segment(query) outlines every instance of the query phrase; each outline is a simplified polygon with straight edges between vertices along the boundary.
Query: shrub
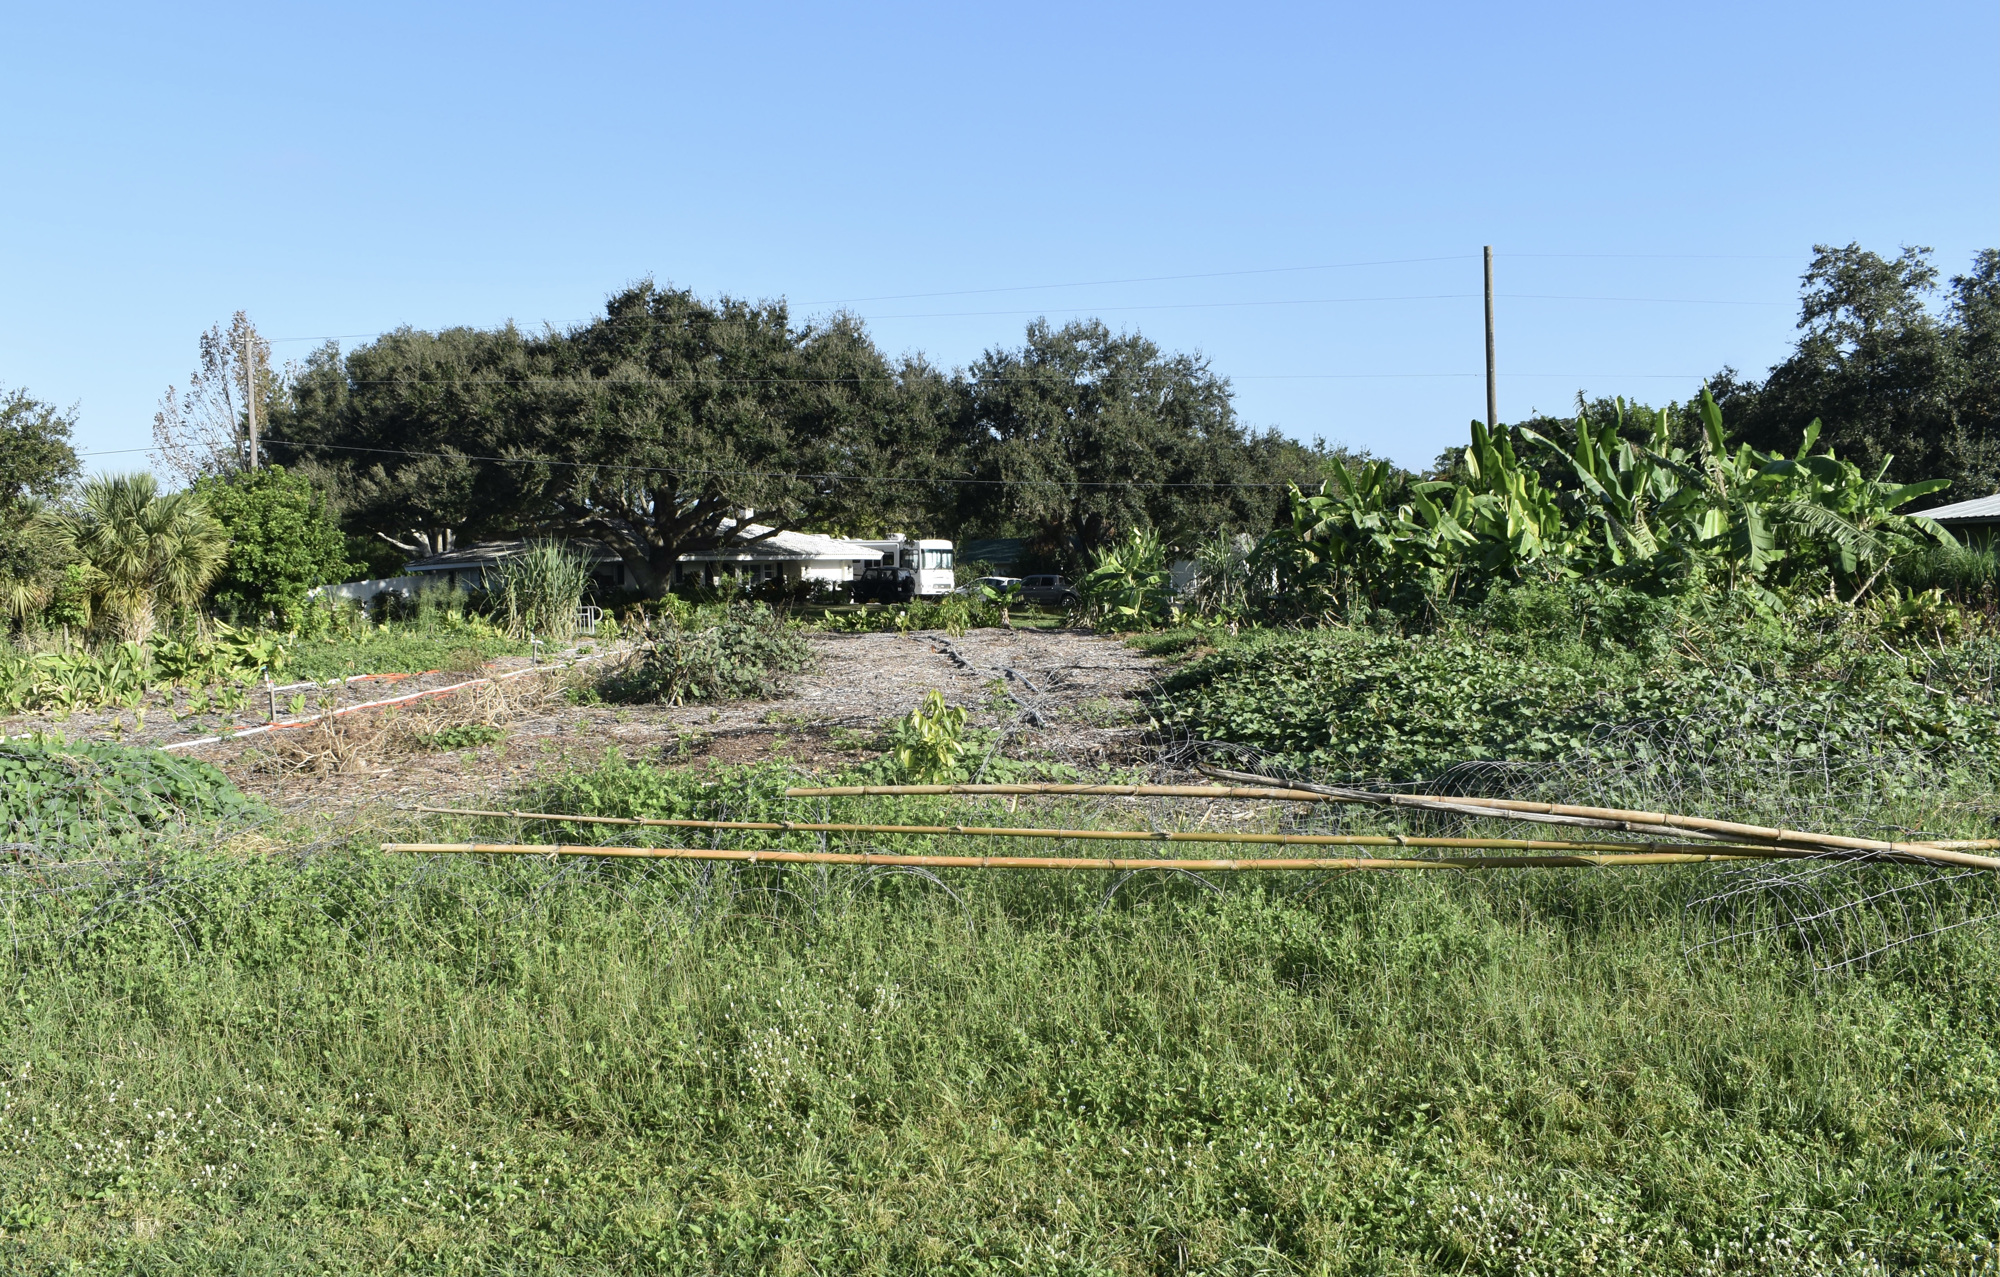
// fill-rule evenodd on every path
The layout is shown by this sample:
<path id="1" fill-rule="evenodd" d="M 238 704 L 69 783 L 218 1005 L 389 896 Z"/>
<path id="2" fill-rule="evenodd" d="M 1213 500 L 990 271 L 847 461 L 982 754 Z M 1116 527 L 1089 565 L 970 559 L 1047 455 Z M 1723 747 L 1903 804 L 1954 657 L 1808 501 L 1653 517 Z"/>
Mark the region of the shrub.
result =
<path id="1" fill-rule="evenodd" d="M 952 594 L 935 601 L 918 600 L 902 605 L 867 607 L 849 611 L 824 613 L 815 623 L 816 628 L 829 633 L 857 633 L 941 631 L 957 638 L 969 629 L 998 623 L 1001 610 L 997 600 Z"/>
<path id="2" fill-rule="evenodd" d="M 644 647 L 633 661 L 602 679 L 595 690 L 606 701 L 654 702 L 678 705 L 694 700 L 769 699 L 783 693 L 785 675 L 808 669 L 814 660 L 808 643 L 762 604 L 731 604 L 704 629 L 669 629 L 663 636 Z"/>
<path id="3" fill-rule="evenodd" d="M 211 604 L 221 613 L 253 621 L 273 612 L 286 628 L 297 627 L 306 608 L 308 590 L 342 580 L 364 567 L 348 560 L 346 542 L 321 491 L 306 477 L 273 464 L 256 470 L 202 479 L 194 488 L 230 536 L 227 557 L 210 590 Z"/>
<path id="4" fill-rule="evenodd" d="M 1171 600 L 1171 580 L 1164 543 L 1150 529 L 1134 529 L 1123 544 L 1110 546 L 1098 554 L 1094 568 L 1076 584 L 1087 620 L 1097 627 L 1115 629 L 1148 629 L 1166 620 Z"/>

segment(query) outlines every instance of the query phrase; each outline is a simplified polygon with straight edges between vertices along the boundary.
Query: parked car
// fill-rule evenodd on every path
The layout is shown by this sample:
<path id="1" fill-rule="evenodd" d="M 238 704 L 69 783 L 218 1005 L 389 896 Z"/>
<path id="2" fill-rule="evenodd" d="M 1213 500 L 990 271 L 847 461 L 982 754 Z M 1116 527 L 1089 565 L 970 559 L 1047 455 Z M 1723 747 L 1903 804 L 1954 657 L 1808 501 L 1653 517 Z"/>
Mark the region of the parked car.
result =
<path id="1" fill-rule="evenodd" d="M 1022 583 L 1022 601 L 1032 604 L 1065 608 L 1075 607 L 1080 601 L 1078 593 L 1066 579 L 1059 575 L 1040 575 L 1025 578 Z"/>
<path id="2" fill-rule="evenodd" d="M 1021 584 L 1021 578 L 1002 576 L 983 576 L 958 587 L 953 593 L 961 595 L 977 596 L 983 586 L 999 592 Z"/>
<path id="3" fill-rule="evenodd" d="M 853 583 L 851 597 L 855 603 L 897 604 L 910 602 L 915 596 L 918 582 L 916 572 L 911 568 L 882 566 L 870 566 Z"/>

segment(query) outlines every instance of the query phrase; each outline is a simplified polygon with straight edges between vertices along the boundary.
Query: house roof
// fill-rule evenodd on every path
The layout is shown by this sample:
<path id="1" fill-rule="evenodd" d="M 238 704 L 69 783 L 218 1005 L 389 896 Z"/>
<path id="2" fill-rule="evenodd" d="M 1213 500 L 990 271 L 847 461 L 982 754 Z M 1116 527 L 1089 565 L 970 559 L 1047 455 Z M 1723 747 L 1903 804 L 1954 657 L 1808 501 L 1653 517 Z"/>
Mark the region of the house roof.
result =
<path id="1" fill-rule="evenodd" d="M 743 528 L 746 535 L 764 539 L 720 549 L 692 550 L 681 555 L 681 561 L 772 561 L 835 560 L 880 561 L 883 551 L 864 543 L 805 532 L 781 531 L 765 536 L 771 530 L 762 525 L 748 524 Z M 726 519 L 720 524 L 724 533 L 735 532 L 736 522 Z"/>
<path id="2" fill-rule="evenodd" d="M 523 552 L 529 542 L 525 538 L 482 542 L 456 548 L 441 554 L 409 562 L 403 569 L 405 573 L 418 573 L 489 567 Z M 569 540 L 567 544 L 584 555 L 593 564 L 619 561 L 621 557 L 615 550 L 598 542 L 585 540 Z"/>
<path id="3" fill-rule="evenodd" d="M 2000 493 L 1916 512 L 1943 523 L 1977 523 L 2000 522 Z"/>
<path id="4" fill-rule="evenodd" d="M 780 531 L 756 541 L 721 549 L 694 549 L 680 555 L 681 561 L 774 562 L 829 560 L 879 562 L 882 551 L 862 543 L 804 532 Z M 406 564 L 405 573 L 416 573 L 486 568 L 522 552 L 528 543 L 524 538 L 479 543 Z M 571 540 L 567 544 L 583 552 L 593 565 L 623 561 L 618 550 L 593 540 Z M 744 528 L 747 535 L 758 536 L 771 530 L 751 523 Z M 734 531 L 734 521 L 723 520 L 723 532 Z"/>

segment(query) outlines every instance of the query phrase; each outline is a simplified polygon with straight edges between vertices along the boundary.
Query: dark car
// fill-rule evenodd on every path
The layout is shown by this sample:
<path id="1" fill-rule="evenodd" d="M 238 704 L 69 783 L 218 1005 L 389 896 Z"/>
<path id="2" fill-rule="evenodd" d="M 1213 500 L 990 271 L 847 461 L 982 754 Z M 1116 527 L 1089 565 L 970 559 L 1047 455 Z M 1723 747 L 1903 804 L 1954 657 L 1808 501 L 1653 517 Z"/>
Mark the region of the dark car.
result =
<path id="1" fill-rule="evenodd" d="M 1023 581 L 1021 597 L 1025 603 L 1064 608 L 1074 607 L 1080 600 L 1075 588 L 1063 577 L 1058 575 L 1039 575 L 1026 577 Z"/>
<path id="2" fill-rule="evenodd" d="M 911 568 L 885 567 L 868 567 L 854 582 L 851 593 L 853 603 L 907 604 L 914 598 L 917 586 L 916 573 Z"/>

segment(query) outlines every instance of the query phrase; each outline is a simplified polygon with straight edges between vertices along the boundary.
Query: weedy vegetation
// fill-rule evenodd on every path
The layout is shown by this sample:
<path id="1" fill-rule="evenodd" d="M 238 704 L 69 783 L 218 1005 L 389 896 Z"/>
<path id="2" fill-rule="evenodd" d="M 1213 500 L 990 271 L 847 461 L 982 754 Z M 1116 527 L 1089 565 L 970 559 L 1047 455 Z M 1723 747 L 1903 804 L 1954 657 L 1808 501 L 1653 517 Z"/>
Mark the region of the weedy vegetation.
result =
<path id="1" fill-rule="evenodd" d="M 250 854 L 158 842 L 150 859 L 7 884 L 12 933 L 0 1114 L 0 1255 L 11 1272 L 227 1270 L 604 1272 L 837 1271 L 1655 1273 L 1974 1272 L 1991 1263 L 2000 1188 L 2000 967 L 1987 937 L 1956 931 L 1844 981 L 1809 982 L 1782 935 L 1695 962 L 1683 955 L 1683 908 L 1704 884 L 1699 871 L 1201 882 L 1068 876 L 388 859 L 360 834 L 283 838 Z M 588 814 L 753 819 L 798 816 L 783 767 L 660 770 L 611 758 L 517 796 L 522 808 Z M 997 801 L 887 798 L 842 805 L 840 816 L 884 823 L 1005 823 Z M 688 832 L 489 821 L 438 824 L 438 836 L 675 843 Z M 1040 808 L 1045 822 L 1118 820 L 1116 806 Z M 897 836 L 882 849 L 923 850 L 941 840 Z M 767 835 L 698 834 L 765 846 Z"/>

